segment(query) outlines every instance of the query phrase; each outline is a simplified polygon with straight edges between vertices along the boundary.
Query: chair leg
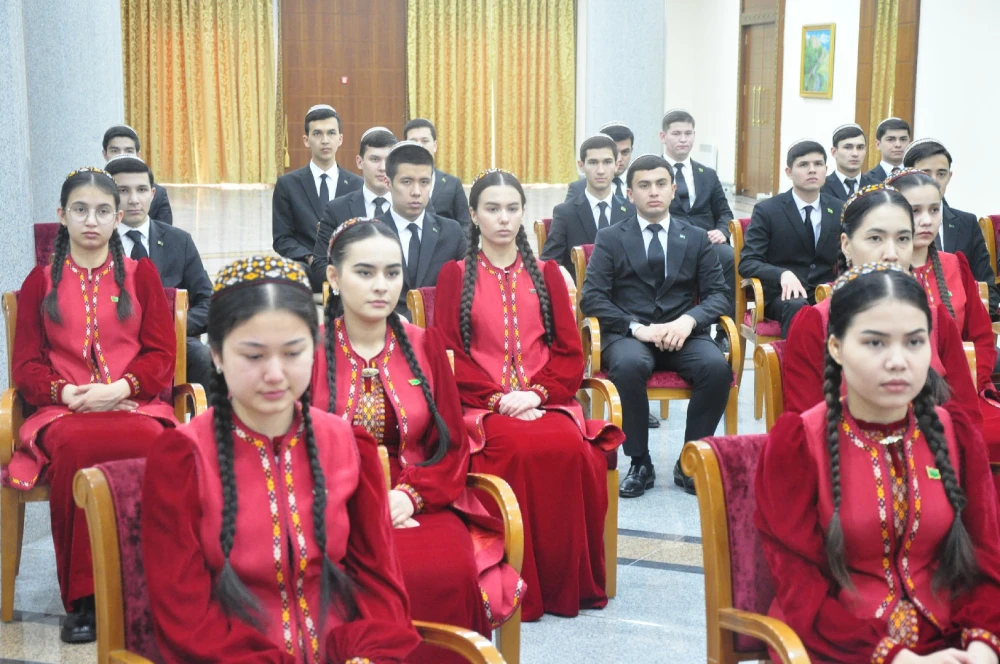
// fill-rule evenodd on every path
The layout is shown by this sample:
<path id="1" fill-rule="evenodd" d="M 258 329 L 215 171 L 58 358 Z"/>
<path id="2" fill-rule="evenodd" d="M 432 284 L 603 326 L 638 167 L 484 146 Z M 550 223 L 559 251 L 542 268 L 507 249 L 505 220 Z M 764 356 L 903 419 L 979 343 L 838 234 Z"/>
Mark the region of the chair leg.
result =
<path id="1" fill-rule="evenodd" d="M 727 436 L 733 436 L 737 435 L 738 421 L 738 399 L 739 387 L 735 386 L 730 389 L 728 402 L 725 413 L 725 431 Z"/>
<path id="2" fill-rule="evenodd" d="M 606 564 L 606 593 L 609 599 L 616 597 L 617 580 L 618 534 L 618 515 L 619 497 L 618 493 L 619 473 L 618 468 L 607 471 L 608 505 L 604 527 L 604 552 Z"/>
<path id="3" fill-rule="evenodd" d="M 754 374 L 754 420 L 760 420 L 763 416 L 763 391 L 764 387 L 761 378 L 761 373 L 755 369 Z"/>
<path id="4" fill-rule="evenodd" d="M 497 647 L 503 657 L 504 661 L 510 664 L 519 664 L 520 658 L 521 607 L 522 606 L 518 606 L 511 618 L 500 627 L 498 628 Z"/>
<path id="5" fill-rule="evenodd" d="M 669 407 L 670 403 L 669 400 L 660 400 L 660 419 L 665 420 L 669 418 Z"/>
<path id="6" fill-rule="evenodd" d="M 13 619 L 15 582 L 17 573 L 17 554 L 23 531 L 23 522 L 20 517 L 18 496 L 15 489 L 4 487 L 0 489 L 0 569 L 2 588 L 0 599 L 0 620 L 10 623 Z"/>

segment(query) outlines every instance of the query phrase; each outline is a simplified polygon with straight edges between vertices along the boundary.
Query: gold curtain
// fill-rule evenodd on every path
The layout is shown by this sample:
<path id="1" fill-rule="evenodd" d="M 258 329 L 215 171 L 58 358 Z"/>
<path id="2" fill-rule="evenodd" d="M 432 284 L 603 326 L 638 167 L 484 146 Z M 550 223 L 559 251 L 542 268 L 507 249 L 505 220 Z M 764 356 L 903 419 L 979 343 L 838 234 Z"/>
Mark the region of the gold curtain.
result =
<path id="1" fill-rule="evenodd" d="M 126 120 L 141 136 L 143 156 L 150 161 L 158 181 L 183 183 L 247 183 L 274 182 L 278 172 L 277 111 L 273 0 L 122 0 L 122 10 Z"/>
<path id="2" fill-rule="evenodd" d="M 893 116 L 893 106 L 896 77 L 896 71 L 899 0 L 877 0 L 874 32 L 871 89 L 870 134 L 873 147 L 875 130 L 881 120 Z M 872 168 L 879 163 L 879 152 L 872 147 L 868 152 L 868 167 Z"/>

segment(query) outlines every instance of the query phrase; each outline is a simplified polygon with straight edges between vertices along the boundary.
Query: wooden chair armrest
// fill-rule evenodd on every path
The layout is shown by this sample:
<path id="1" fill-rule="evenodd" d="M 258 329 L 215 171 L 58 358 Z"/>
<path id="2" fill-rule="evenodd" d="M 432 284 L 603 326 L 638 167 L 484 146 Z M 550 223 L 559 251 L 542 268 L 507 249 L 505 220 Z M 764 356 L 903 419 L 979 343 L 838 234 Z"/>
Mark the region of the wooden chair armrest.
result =
<path id="1" fill-rule="evenodd" d="M 110 664 L 154 664 L 153 662 L 139 655 L 124 650 L 120 650 L 109 653 L 109 660 Z"/>
<path id="2" fill-rule="evenodd" d="M 718 321 L 718 325 L 722 327 L 728 339 L 730 348 L 728 360 L 734 374 L 740 374 L 744 363 L 743 350 L 739 343 L 740 337 L 738 329 L 735 322 L 727 316 L 721 316 Z"/>
<path id="3" fill-rule="evenodd" d="M 984 305 L 988 313 L 990 313 L 989 292 L 989 288 L 987 282 L 976 282 L 978 283 L 980 298 Z"/>
<path id="4" fill-rule="evenodd" d="M 828 299 L 832 293 L 832 284 L 820 284 L 816 286 L 814 293 L 816 303 L 818 303 Z"/>
<path id="5" fill-rule="evenodd" d="M 581 336 L 581 340 L 583 348 L 585 361 L 585 376 L 591 375 L 596 371 L 600 372 L 601 362 L 601 339 L 599 321 L 594 317 L 585 317 L 580 324 Z"/>
<path id="6" fill-rule="evenodd" d="M 754 327 L 764 320 L 764 296 L 762 284 L 758 278 L 744 278 L 741 282 L 741 288 L 751 288 L 753 293 L 753 298 L 754 308 L 751 314 L 751 323 Z"/>
<path id="7" fill-rule="evenodd" d="M 175 414 L 180 422 L 184 422 L 181 415 L 186 414 L 190 414 L 193 418 L 208 409 L 207 396 L 202 384 L 185 383 L 174 386 L 173 391 Z"/>
<path id="8" fill-rule="evenodd" d="M 992 325 L 992 330 L 995 336 L 996 335 L 1000 335 L 1000 322 L 993 322 Z"/>
<path id="9" fill-rule="evenodd" d="M 0 398 L 0 463 L 5 465 L 10 463 L 17 443 L 17 433 L 23 420 L 23 400 L 15 388 L 6 388 Z"/>
<path id="10" fill-rule="evenodd" d="M 582 380 L 581 389 L 592 389 L 602 394 L 604 401 L 608 406 L 609 410 L 609 416 L 608 421 L 620 428 L 622 425 L 622 409 L 620 397 L 615 385 L 608 380 L 597 378 L 589 377 Z M 603 413 L 594 415 L 603 418 Z"/>
<path id="11" fill-rule="evenodd" d="M 500 509 L 504 524 L 505 550 L 508 564 L 520 574 L 522 568 L 524 548 L 524 530 L 520 507 L 511 487 L 502 479 L 496 476 L 476 473 L 467 473 L 467 487 L 484 491 L 496 502 Z"/>
<path id="12" fill-rule="evenodd" d="M 424 643 L 442 648 L 451 652 L 455 653 L 473 664 L 504 664 L 505 660 L 491 643 L 480 634 L 469 630 L 448 625 L 419 621 L 414 620 L 413 624 Z"/>
<path id="13" fill-rule="evenodd" d="M 727 630 L 759 639 L 764 642 L 778 654 L 784 664 L 808 664 L 810 659 L 799 637 L 788 625 L 776 619 L 766 616 L 730 608 L 719 610 L 720 627 Z"/>

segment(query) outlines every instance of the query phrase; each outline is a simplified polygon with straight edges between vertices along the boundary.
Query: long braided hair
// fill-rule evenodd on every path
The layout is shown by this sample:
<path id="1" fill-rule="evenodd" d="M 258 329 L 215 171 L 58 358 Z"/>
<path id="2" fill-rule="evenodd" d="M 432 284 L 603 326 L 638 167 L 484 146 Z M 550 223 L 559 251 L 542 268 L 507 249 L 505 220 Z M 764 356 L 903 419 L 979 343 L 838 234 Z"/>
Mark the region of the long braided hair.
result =
<path id="1" fill-rule="evenodd" d="M 219 539 L 225 562 L 215 582 L 214 595 L 226 613 L 235 616 L 260 630 L 266 620 L 258 598 L 244 584 L 231 564 L 230 555 L 235 541 L 238 494 L 234 466 L 233 409 L 225 376 L 218 371 L 214 374 L 210 393 L 223 499 L 222 524 Z M 218 283 L 209 311 L 207 326 L 209 344 L 216 357 L 222 357 L 224 340 L 232 330 L 261 312 L 282 310 L 298 317 L 306 323 L 315 342 L 318 335 L 318 323 L 311 291 L 290 281 L 262 281 L 257 284 L 241 283 L 238 287 L 229 289 Z M 344 620 L 354 620 L 359 614 L 352 580 L 332 562 L 328 555 L 325 515 L 327 500 L 326 479 L 321 465 L 310 412 L 311 393 L 307 388 L 301 397 L 303 439 L 309 462 L 313 485 L 313 502 L 312 519 L 316 544 L 322 555 L 321 594 L 324 616 L 330 603 Z"/>
<path id="2" fill-rule="evenodd" d="M 422 392 L 438 433 L 438 445 L 433 455 L 417 465 L 426 466 L 438 463 L 446 454 L 450 445 L 450 435 L 446 424 L 438 409 L 426 375 L 419 363 L 400 317 L 391 311 L 387 318 L 387 323 L 394 335 L 413 375 L 419 382 Z M 398 236 L 381 221 L 367 219 L 352 219 L 344 223 L 332 237 L 328 250 L 328 263 L 341 275 L 348 248 L 353 244 L 378 235 L 392 240 L 398 244 Z M 336 392 L 336 360 L 338 344 L 335 331 L 335 321 L 338 315 L 338 311 L 342 309 L 340 299 L 331 296 L 324 307 L 325 355 L 327 362 L 327 380 L 329 393 L 328 412 L 337 413 Z M 400 251 L 400 264 L 403 259 Z M 396 302 L 391 296 L 389 301 Z"/>
<path id="3" fill-rule="evenodd" d="M 911 207 L 904 197 L 895 189 L 886 185 L 878 184 L 861 189 L 846 202 L 843 208 L 841 216 L 841 231 L 850 241 L 863 226 L 865 220 L 870 212 L 883 206 L 894 206 L 905 210 L 910 220 L 911 234 L 914 229 L 914 221 Z M 844 274 L 850 268 L 842 246 L 838 253 L 837 268 L 837 274 Z M 909 266 L 902 266 L 908 269 Z"/>
<path id="4" fill-rule="evenodd" d="M 919 430 L 926 440 L 940 471 L 948 500 L 954 511 L 954 518 L 941 550 L 938 567 L 933 578 L 934 591 L 946 589 L 954 596 L 973 587 L 977 577 L 977 565 L 971 539 L 962 520 L 962 514 L 967 502 L 950 457 L 943 427 L 934 408 L 941 378 L 930 368 L 925 384 L 912 403 Z M 828 334 L 838 339 L 843 339 L 855 316 L 876 306 L 885 299 L 894 299 L 911 304 L 925 314 L 929 333 L 932 319 L 926 296 L 918 282 L 898 269 L 863 273 L 835 289 L 831 301 Z M 842 483 L 840 463 L 840 425 L 843 413 L 840 397 L 842 369 L 826 349 L 824 393 L 827 409 L 827 433 L 834 511 L 825 534 L 825 547 L 831 574 L 842 588 L 853 588 L 846 564 L 844 535 L 839 513 L 842 499 Z"/>
<path id="5" fill-rule="evenodd" d="M 525 269 L 531 279 L 538 297 L 544 330 L 544 342 L 551 347 L 554 337 L 554 324 L 551 299 L 546 286 L 543 274 L 532 251 L 522 222 L 515 236 L 515 243 Z M 477 264 L 482 234 L 479 225 L 474 222 L 470 228 L 470 238 L 465 263 L 465 271 L 459 312 L 460 330 L 465 352 L 470 354 L 471 342 L 471 313 L 477 275 Z M 498 169 L 491 169 L 479 175 L 471 187 L 469 198 L 469 206 L 474 212 L 478 210 L 480 196 L 485 189 L 494 186 L 510 186 L 517 190 L 521 198 L 522 210 L 526 199 L 521 183 L 512 173 Z"/>
<path id="6" fill-rule="evenodd" d="M 70 214 L 67 206 L 74 191 L 82 187 L 89 186 L 96 188 L 114 199 L 114 208 L 116 215 L 120 205 L 120 196 L 113 178 L 103 170 L 91 168 L 84 168 L 73 172 L 65 180 L 61 188 L 60 201 L 63 216 Z M 59 310 L 57 290 L 63 276 L 64 265 L 72 243 L 67 225 L 63 222 L 60 226 L 53 245 L 53 253 L 50 259 L 52 265 L 51 272 L 52 288 L 43 300 L 44 311 L 54 323 L 61 324 L 61 315 Z M 119 290 L 116 312 L 118 320 L 122 321 L 130 317 L 133 311 L 131 296 L 125 288 L 125 274 L 124 251 L 120 236 L 113 228 L 108 243 L 114 266 L 114 278 Z"/>

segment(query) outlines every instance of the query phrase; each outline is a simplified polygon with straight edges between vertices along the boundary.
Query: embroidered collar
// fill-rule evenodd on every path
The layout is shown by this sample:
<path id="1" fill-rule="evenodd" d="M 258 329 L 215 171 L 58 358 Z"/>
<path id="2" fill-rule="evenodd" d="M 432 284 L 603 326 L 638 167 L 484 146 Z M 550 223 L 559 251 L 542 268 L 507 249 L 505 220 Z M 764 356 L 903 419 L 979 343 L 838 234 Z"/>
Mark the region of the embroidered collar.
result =
<path id="1" fill-rule="evenodd" d="M 235 411 L 232 414 L 233 428 L 239 437 L 245 439 L 260 439 L 266 441 L 270 441 L 275 449 L 278 449 L 292 439 L 299 435 L 303 429 L 302 412 L 301 402 L 296 401 L 294 405 L 295 411 L 291 425 L 286 433 L 272 438 L 256 431 L 251 428 L 239 418 Z"/>
<path id="2" fill-rule="evenodd" d="M 914 440 L 920 435 L 912 407 L 908 408 L 906 418 L 898 422 L 885 425 L 860 422 L 853 417 L 845 403 L 842 416 L 842 428 L 848 436 L 856 441 L 886 447 L 894 445 L 903 441 Z"/>

